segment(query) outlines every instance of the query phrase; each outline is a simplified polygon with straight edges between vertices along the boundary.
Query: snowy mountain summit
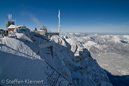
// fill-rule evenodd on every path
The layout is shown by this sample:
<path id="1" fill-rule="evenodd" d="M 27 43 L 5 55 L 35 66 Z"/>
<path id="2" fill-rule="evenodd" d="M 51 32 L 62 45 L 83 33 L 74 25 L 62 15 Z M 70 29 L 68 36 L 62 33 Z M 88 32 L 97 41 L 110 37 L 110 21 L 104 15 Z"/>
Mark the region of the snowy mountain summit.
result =
<path id="1" fill-rule="evenodd" d="M 0 38 L 0 86 L 19 86 L 17 85 L 26 86 L 32 86 L 30 85 L 37 86 L 112 86 L 112 85 L 109 80 L 108 77 L 104 71 L 98 64 L 95 59 L 92 58 L 89 51 L 85 48 L 80 51 L 78 51 L 78 55 L 76 56 L 75 57 L 76 45 L 71 46 L 66 40 L 64 36 L 63 35 L 60 39 L 59 36 L 53 36 L 49 39 L 41 35 L 37 35 L 32 32 L 26 34 L 22 33 L 15 33 L 15 37 L 10 36 L 2 38 Z"/>

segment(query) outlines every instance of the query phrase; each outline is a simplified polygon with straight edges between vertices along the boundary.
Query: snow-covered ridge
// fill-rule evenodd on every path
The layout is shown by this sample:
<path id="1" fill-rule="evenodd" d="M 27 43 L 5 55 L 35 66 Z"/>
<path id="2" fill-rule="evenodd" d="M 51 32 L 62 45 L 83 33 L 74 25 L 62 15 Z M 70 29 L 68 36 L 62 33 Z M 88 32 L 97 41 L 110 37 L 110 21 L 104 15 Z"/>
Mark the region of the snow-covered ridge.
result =
<path id="1" fill-rule="evenodd" d="M 2 44 L 1 43 L 2 47 L 1 45 L 1 51 L 8 53 L 9 53 L 21 56 L 26 57 L 30 57 L 31 59 L 35 59 L 35 58 L 39 59 L 40 57 L 35 55 L 37 54 L 35 53 L 26 45 L 22 42 L 13 38 L 10 38 L 6 37 L 2 39 L 1 38 Z"/>
<path id="2" fill-rule="evenodd" d="M 58 36 L 56 37 L 53 36 L 50 41 L 42 36 L 43 37 L 39 36 L 39 37 L 34 35 L 30 32 L 29 36 L 24 35 L 26 34 L 20 33 L 16 33 L 16 37 L 14 38 L 7 37 L 1 38 L 0 39 L 1 44 L 0 45 L 1 46 L 0 51 L 0 80 L 4 80 L 8 79 L 12 80 L 16 79 L 23 80 L 27 79 L 34 80 L 43 80 L 43 86 L 102 86 L 107 85 L 112 86 L 107 76 L 104 71 L 90 55 L 90 54 L 87 50 L 83 49 L 80 51 L 78 57 L 74 56 L 74 52 L 70 50 L 72 46 L 66 41 L 64 37 L 60 38 Z M 5 86 L 8 84 L 6 83 L 0 83 L 0 85 Z M 28 86 L 31 84 L 25 84 L 24 82 L 24 85 Z M 38 84 L 33 85 L 36 86 L 40 84 Z M 17 84 L 14 85 L 17 86 Z"/>
<path id="3" fill-rule="evenodd" d="M 57 71 L 49 64 L 44 61 L 44 59 L 40 59 L 42 58 L 34 52 L 28 45 L 25 45 L 29 42 L 30 45 L 32 41 L 29 40 L 31 39 L 25 36 L 25 35 L 20 33 L 19 35 L 17 32 L 17 39 L 13 38 L 5 37 L 0 39 L 1 43 L 0 56 L 0 80 L 5 80 L 9 79 L 10 80 L 14 80 L 16 79 L 24 81 L 24 80 L 28 79 L 34 81 L 32 80 L 42 81 L 43 79 L 43 83 L 41 84 L 33 84 L 36 86 L 42 85 L 46 86 L 61 85 L 65 86 L 68 85 L 69 81 L 68 81 Z M 32 85 L 30 84 L 24 83 L 20 84 L 23 85 L 25 84 L 27 86 Z M 4 83 L 0 83 L 0 85 L 6 86 L 7 84 L 8 83 L 2 84 Z M 16 82 L 14 85 L 18 86 L 17 85 Z M 11 83 L 8 85 L 12 85 Z M 26 41 L 27 43 L 25 43 Z"/>

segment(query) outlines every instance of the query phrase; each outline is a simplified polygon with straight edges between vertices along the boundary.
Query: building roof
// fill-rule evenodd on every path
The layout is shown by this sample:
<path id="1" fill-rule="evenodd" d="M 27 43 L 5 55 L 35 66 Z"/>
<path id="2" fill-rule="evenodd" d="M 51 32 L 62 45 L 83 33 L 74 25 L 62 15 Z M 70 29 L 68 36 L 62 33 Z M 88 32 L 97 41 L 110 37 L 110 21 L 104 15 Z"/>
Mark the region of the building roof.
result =
<path id="1" fill-rule="evenodd" d="M 15 28 L 19 26 L 13 25 L 11 25 L 7 28 Z"/>
<path id="2" fill-rule="evenodd" d="M 19 26 L 15 25 L 10 25 L 8 28 L 8 29 L 13 28 L 22 29 L 26 29 L 26 26 L 24 25 Z"/>

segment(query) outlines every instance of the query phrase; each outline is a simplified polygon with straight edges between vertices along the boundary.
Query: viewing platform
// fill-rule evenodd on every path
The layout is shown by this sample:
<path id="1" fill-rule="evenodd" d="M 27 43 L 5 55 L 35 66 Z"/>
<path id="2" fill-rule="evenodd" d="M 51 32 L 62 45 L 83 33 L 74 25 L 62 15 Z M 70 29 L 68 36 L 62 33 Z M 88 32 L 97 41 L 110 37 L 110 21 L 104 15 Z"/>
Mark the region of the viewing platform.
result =
<path id="1" fill-rule="evenodd" d="M 59 36 L 59 32 L 47 32 L 47 36 L 52 37 L 50 36 L 57 35 Z"/>

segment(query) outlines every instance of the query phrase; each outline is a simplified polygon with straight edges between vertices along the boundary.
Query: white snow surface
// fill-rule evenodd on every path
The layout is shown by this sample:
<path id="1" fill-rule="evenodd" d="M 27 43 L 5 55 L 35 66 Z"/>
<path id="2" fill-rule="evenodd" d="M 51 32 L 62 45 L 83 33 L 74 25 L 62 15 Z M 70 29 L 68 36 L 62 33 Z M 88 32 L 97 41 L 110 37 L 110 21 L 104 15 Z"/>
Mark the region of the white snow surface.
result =
<path id="1" fill-rule="evenodd" d="M 28 37 L 22 33 L 16 33 L 16 37 L 20 39 L 26 40 L 32 42 L 32 40 Z"/>
<path id="2" fill-rule="evenodd" d="M 78 48 L 77 49 L 75 53 L 77 55 L 83 48 L 87 48 L 90 52 L 93 58 L 95 58 L 101 67 L 105 69 L 115 75 L 129 75 L 129 67 L 128 69 L 129 63 L 128 64 L 129 58 L 129 35 L 99 35 L 95 34 L 95 35 L 90 34 L 86 34 L 84 33 L 76 35 L 76 33 L 63 33 L 63 35 L 67 37 L 68 42 L 72 41 L 71 47 L 73 43 L 75 45 L 76 44 Z M 74 39 L 76 39 L 74 43 L 72 40 Z M 105 62 L 107 66 L 102 65 L 105 64 Z M 80 47 L 82 48 L 79 48 Z"/>
<path id="3" fill-rule="evenodd" d="M 69 82 L 60 75 L 60 74 L 44 61 L 44 59 L 41 59 L 41 57 L 31 50 L 31 48 L 27 46 L 24 42 L 20 41 L 21 34 L 16 33 L 19 39 L 12 38 L 6 37 L 0 39 L 1 43 L 0 54 L 0 80 L 12 80 L 12 81 L 17 79 L 21 81 L 24 81 L 24 83 L 20 84 L 23 85 L 28 86 L 33 85 L 31 84 L 26 83 L 25 84 L 25 80 L 35 81 L 34 80 L 42 82 L 43 80 L 43 83 L 37 84 L 33 84 L 35 86 L 43 85 L 44 86 L 51 86 L 60 84 L 64 86 L 66 86 L 68 83 Z M 18 84 L 16 83 L 10 83 L 6 82 L 4 83 L 0 83 L 0 85 L 6 86 L 11 85 L 18 86 Z M 28 40 L 25 35 L 22 34 L 23 39 L 24 37 L 24 40 Z M 51 79 L 53 79 L 53 80 L 52 82 Z M 54 78 L 56 79 L 54 80 L 53 78 Z M 55 82 L 56 81 L 58 82 Z"/>
<path id="4" fill-rule="evenodd" d="M 72 51 L 70 50 L 72 46 L 66 41 L 64 37 L 59 38 L 58 36 L 56 37 L 52 37 L 51 40 L 53 41 L 46 41 L 46 40 L 39 37 L 34 37 L 36 36 L 32 35 L 29 37 L 22 33 L 16 33 L 17 38 L 12 38 L 8 37 L 0 38 L 0 80 L 5 80 L 9 79 L 10 80 L 14 80 L 16 79 L 25 81 L 27 79 L 34 81 L 34 80 L 38 81 L 42 81 L 43 79 L 43 85 L 42 83 L 38 84 L 34 84 L 34 86 L 40 86 L 38 85 L 49 86 L 112 86 L 105 72 L 104 71 L 90 55 L 88 50 L 84 49 L 83 49 L 78 53 L 81 54 L 77 57 L 75 57 L 73 53 L 77 51 L 74 47 L 74 52 Z M 0 85 L 4 86 L 8 86 L 6 81 L 5 83 L 0 82 Z M 24 82 L 22 85 L 29 86 L 33 84 L 28 84 Z M 16 84 L 15 82 L 14 86 L 18 86 L 17 82 Z M 39 44 L 40 46 L 42 42 L 42 46 L 40 48 Z M 47 46 L 45 48 L 43 44 Z M 12 86 L 12 83 L 8 84 Z"/>
<path id="5" fill-rule="evenodd" d="M 1 50 L 4 52 L 14 54 L 19 56 L 28 57 L 32 59 L 38 58 L 39 60 L 40 57 L 35 55 L 37 54 L 35 53 L 26 45 L 22 42 L 18 40 L 14 39 L 16 38 L 11 38 L 5 37 L 0 41 L 2 41 L 2 45 Z"/>

